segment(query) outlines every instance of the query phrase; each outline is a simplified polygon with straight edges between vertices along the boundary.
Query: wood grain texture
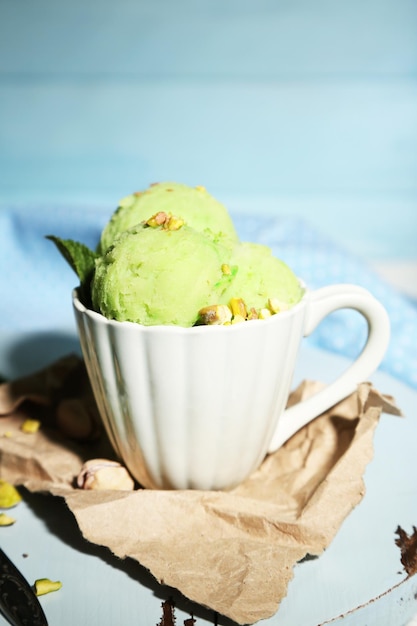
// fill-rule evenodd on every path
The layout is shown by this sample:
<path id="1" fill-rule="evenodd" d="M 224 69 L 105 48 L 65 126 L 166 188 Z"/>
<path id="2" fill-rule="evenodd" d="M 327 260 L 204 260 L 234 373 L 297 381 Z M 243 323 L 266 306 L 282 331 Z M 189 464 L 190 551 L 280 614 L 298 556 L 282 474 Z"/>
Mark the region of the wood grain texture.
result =
<path id="1" fill-rule="evenodd" d="M 371 257 L 417 257 L 417 79 L 417 5 L 413 0 L 319 1 L 313 5 L 305 0 L 277 2 L 272 0 L 229 2 L 180 0 L 176 3 L 160 0 L 151 3 L 126 0 L 117 3 L 79 0 L 64 5 L 42 0 L 36 3 L 5 0 L 0 5 L 0 201 L 53 202 L 57 199 L 99 201 L 106 198 L 113 207 L 124 194 L 156 180 L 175 179 L 192 184 L 203 184 L 222 198 L 234 197 L 236 210 L 266 211 L 275 214 L 299 212 L 338 239 L 340 222 L 360 214 L 364 242 L 349 234 L 351 248 Z M 330 225 L 329 211 L 339 217 Z"/>

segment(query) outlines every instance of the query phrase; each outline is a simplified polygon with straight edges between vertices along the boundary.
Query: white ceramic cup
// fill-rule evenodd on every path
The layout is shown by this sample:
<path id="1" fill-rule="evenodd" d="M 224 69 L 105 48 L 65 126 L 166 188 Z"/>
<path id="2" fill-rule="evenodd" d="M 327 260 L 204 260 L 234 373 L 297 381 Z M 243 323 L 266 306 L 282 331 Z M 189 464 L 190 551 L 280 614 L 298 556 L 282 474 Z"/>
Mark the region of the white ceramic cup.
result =
<path id="1" fill-rule="evenodd" d="M 114 321 L 86 308 L 78 298 L 77 289 L 73 293 L 73 303 L 83 355 L 104 426 L 117 455 L 141 485 L 148 488 L 217 490 L 231 488 L 247 478 L 261 463 L 267 453 L 274 452 L 299 429 L 352 392 L 377 369 L 385 353 L 390 337 L 389 319 L 384 307 L 365 289 L 352 285 L 334 285 L 305 293 L 303 299 L 293 308 L 264 320 L 253 320 L 230 326 L 201 326 L 190 328 L 171 326 L 143 326 L 135 323 Z M 308 400 L 286 409 L 301 338 L 310 335 L 324 317 L 341 307 L 355 309 L 365 317 L 368 323 L 367 341 L 361 353 L 339 378 Z"/>

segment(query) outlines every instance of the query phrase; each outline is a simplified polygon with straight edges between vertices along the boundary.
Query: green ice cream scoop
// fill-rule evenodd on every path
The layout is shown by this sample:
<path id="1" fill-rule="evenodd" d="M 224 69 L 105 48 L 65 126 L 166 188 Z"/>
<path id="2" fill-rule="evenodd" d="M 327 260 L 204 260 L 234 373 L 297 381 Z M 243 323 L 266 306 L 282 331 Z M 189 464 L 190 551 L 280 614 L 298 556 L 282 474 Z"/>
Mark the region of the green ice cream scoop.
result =
<path id="1" fill-rule="evenodd" d="M 185 220 L 186 224 L 196 230 L 203 232 L 212 239 L 232 246 L 238 239 L 233 223 L 225 207 L 206 191 L 204 187 L 191 187 L 184 184 L 168 182 L 151 185 L 147 190 L 129 195 L 121 200 L 117 209 L 102 233 L 100 243 L 100 252 L 104 253 L 119 234 L 133 227 L 158 212 L 164 212 L 180 217 Z"/>
<path id="2" fill-rule="evenodd" d="M 296 275 L 283 261 L 273 256 L 271 249 L 261 244 L 249 243 L 241 243 L 235 247 L 229 262 L 234 274 L 233 279 L 223 293 L 222 302 L 228 303 L 234 298 L 243 299 L 247 309 L 253 308 L 257 310 L 273 307 L 277 309 L 274 313 L 289 308 L 296 304 L 301 298 L 303 294 L 303 290 Z"/>
<path id="3" fill-rule="evenodd" d="M 121 321 L 129 321 L 147 325 L 175 325 L 190 327 L 196 322 L 201 308 L 218 301 L 218 294 L 228 277 L 224 275 L 224 266 L 228 261 L 231 253 L 229 249 L 214 242 L 203 234 L 185 225 L 171 231 L 164 226 L 152 227 L 142 224 L 121 234 L 103 256 L 98 258 L 92 285 L 93 307 L 107 317 Z"/>

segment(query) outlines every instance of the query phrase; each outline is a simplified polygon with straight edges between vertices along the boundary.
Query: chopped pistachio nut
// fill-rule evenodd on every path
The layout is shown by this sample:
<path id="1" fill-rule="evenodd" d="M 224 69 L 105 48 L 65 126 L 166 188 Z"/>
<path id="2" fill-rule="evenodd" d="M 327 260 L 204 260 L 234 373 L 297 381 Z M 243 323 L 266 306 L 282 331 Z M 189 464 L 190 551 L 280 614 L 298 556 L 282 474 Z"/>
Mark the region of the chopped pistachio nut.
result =
<path id="1" fill-rule="evenodd" d="M 258 313 L 254 307 L 251 307 L 247 315 L 247 320 L 251 320 L 258 319 Z"/>
<path id="2" fill-rule="evenodd" d="M 11 484 L 3 480 L 0 480 L 0 508 L 8 509 L 17 505 L 21 500 L 21 496 L 15 487 Z"/>
<path id="3" fill-rule="evenodd" d="M 9 526 L 13 525 L 16 521 L 16 519 L 11 517 L 4 513 L 0 513 L 0 526 Z"/>
<path id="4" fill-rule="evenodd" d="M 227 264 L 222 264 L 221 268 L 223 275 L 230 275 L 232 274 L 230 266 Z"/>
<path id="5" fill-rule="evenodd" d="M 232 311 L 233 316 L 238 316 L 243 318 L 246 319 L 247 315 L 247 311 L 246 306 L 242 298 L 232 298 L 230 302 L 230 307 Z"/>
<path id="6" fill-rule="evenodd" d="M 200 310 L 198 314 L 200 323 L 204 325 L 221 325 L 232 321 L 232 313 L 230 309 L 227 305 L 221 305 L 212 305 L 205 307 Z"/>
<path id="7" fill-rule="evenodd" d="M 147 225 L 153 228 L 157 228 L 159 226 L 163 225 L 168 221 L 169 217 L 167 213 L 160 211 L 149 218 L 146 222 Z"/>
<path id="8" fill-rule="evenodd" d="M 36 433 L 39 429 L 41 424 L 39 420 L 31 419 L 27 419 L 21 424 L 21 429 L 24 433 L 28 434 L 32 434 Z"/>
<path id="9" fill-rule="evenodd" d="M 84 463 L 77 478 L 77 486 L 82 489 L 89 490 L 115 490 L 130 491 L 134 489 L 134 482 L 126 468 L 119 463 L 115 461 L 104 459 L 92 459 Z"/>
<path id="10" fill-rule="evenodd" d="M 275 298 L 269 298 L 267 306 L 257 310 L 253 307 L 247 308 L 243 298 L 234 298 L 230 299 L 229 306 L 220 304 L 207 306 L 199 311 L 199 323 L 203 325 L 229 325 L 257 319 L 266 319 L 277 313 L 288 309 L 289 306 Z M 223 274 L 231 271 L 229 266 L 225 264 L 221 266 Z"/>
<path id="11" fill-rule="evenodd" d="M 171 231 L 175 230 L 179 230 L 184 224 L 185 223 L 183 219 L 174 216 L 170 216 L 166 224 L 166 228 Z"/>
<path id="12" fill-rule="evenodd" d="M 236 315 L 234 315 L 231 323 L 234 324 L 235 324 L 247 321 L 246 320 L 246 318 L 238 314 Z"/>
<path id="13" fill-rule="evenodd" d="M 148 226 L 155 228 L 162 226 L 163 229 L 172 231 L 175 230 L 179 230 L 185 223 L 183 219 L 172 215 L 162 211 L 160 211 L 148 219 L 145 223 Z"/>
<path id="14" fill-rule="evenodd" d="M 272 313 L 276 313 L 281 312 L 288 309 L 288 305 L 285 303 L 281 301 L 276 298 L 270 298 L 268 301 L 268 307 Z"/>
<path id="15" fill-rule="evenodd" d="M 47 578 L 36 579 L 34 585 L 34 589 L 37 596 L 40 596 L 52 592 L 59 590 L 62 586 L 62 582 L 58 581 L 52 581 Z"/>
<path id="16" fill-rule="evenodd" d="M 267 308 L 262 308 L 259 310 L 258 317 L 260 319 L 266 319 L 272 316 L 272 315 L 271 311 Z"/>

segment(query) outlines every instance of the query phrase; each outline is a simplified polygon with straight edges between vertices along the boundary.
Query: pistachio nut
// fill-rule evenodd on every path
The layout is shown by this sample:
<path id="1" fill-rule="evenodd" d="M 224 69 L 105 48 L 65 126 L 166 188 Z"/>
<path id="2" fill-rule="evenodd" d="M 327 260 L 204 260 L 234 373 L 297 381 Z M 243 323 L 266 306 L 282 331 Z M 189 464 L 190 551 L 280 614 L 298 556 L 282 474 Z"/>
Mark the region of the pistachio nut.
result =
<path id="1" fill-rule="evenodd" d="M 232 313 L 230 308 L 226 305 L 220 304 L 215 305 L 210 305 L 199 310 L 198 315 L 199 323 L 203 325 L 220 325 L 225 324 L 232 321 Z"/>
<path id="2" fill-rule="evenodd" d="M 148 219 L 145 223 L 149 226 L 153 228 L 156 228 L 163 225 L 168 221 L 169 217 L 167 213 L 162 211 L 160 211 L 155 214 Z"/>
<path id="3" fill-rule="evenodd" d="M 9 526 L 13 525 L 16 521 L 16 519 L 11 517 L 4 513 L 0 513 L 0 526 Z"/>
<path id="4" fill-rule="evenodd" d="M 32 434 L 36 433 L 39 429 L 41 424 L 39 420 L 27 418 L 22 424 L 21 427 L 21 431 L 22 431 L 27 434 Z"/>
<path id="5" fill-rule="evenodd" d="M 170 216 L 164 226 L 170 231 L 177 230 L 179 230 L 184 224 L 185 223 L 183 219 L 175 216 Z"/>
<path id="6" fill-rule="evenodd" d="M 234 315 L 234 316 L 231 323 L 234 324 L 236 324 L 247 321 L 246 320 L 246 318 L 241 315 L 237 314 L 238 315 Z"/>
<path id="7" fill-rule="evenodd" d="M 89 490 L 115 490 L 130 491 L 134 489 L 134 482 L 126 468 L 119 463 L 111 460 L 98 458 L 99 459 L 92 459 L 84 463 L 77 477 L 77 486 L 82 489 Z"/>
<path id="8" fill-rule="evenodd" d="M 247 320 L 251 320 L 258 319 L 258 313 L 254 307 L 251 307 L 248 312 L 247 315 Z"/>
<path id="9" fill-rule="evenodd" d="M 273 314 L 277 314 L 275 313 L 281 312 L 288 309 L 288 305 L 284 302 L 281 301 L 277 298 L 269 298 L 268 303 L 268 307 Z"/>
<path id="10" fill-rule="evenodd" d="M 259 310 L 258 317 L 260 319 L 266 319 L 272 316 L 272 313 L 270 309 L 266 308 L 262 308 Z"/>
<path id="11" fill-rule="evenodd" d="M 20 494 L 14 486 L 6 481 L 0 479 L 0 508 L 6 509 L 11 508 L 17 505 L 22 499 Z"/>
<path id="12" fill-rule="evenodd" d="M 59 590 L 62 586 L 62 582 L 58 581 L 52 581 L 47 578 L 36 579 L 34 585 L 34 589 L 37 596 L 40 596 L 52 592 Z"/>
<path id="13" fill-rule="evenodd" d="M 247 311 L 246 306 L 242 298 L 232 298 L 230 301 L 230 306 L 233 316 L 237 316 L 241 317 L 245 320 L 247 316 Z"/>

